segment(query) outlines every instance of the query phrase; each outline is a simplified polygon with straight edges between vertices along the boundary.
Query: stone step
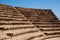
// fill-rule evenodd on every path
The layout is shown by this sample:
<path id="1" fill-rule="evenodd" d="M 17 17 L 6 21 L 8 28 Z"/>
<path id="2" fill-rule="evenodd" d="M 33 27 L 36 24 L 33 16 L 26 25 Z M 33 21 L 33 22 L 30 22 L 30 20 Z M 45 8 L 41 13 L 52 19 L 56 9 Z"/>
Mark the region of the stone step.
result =
<path id="1" fill-rule="evenodd" d="M 14 20 L 19 20 L 17 21 L 22 20 L 27 19 L 25 18 L 20 18 L 22 19 L 16 18 L 10 18 L 6 17 L 8 18 L 4 17 L 5 18 L 1 17 L 0 16 L 0 20 L 6 20 L 8 21 L 11 20 L 9 21 Z"/>
<path id="2" fill-rule="evenodd" d="M 44 40 L 47 40 L 52 38 L 56 38 L 60 39 L 57 37 L 60 37 L 60 35 L 51 35 L 44 37 L 38 39 Z"/>
<path id="3" fill-rule="evenodd" d="M 57 24 L 33 24 L 36 25 L 48 25 L 46 26 L 51 25 L 59 25 L 60 27 L 60 24 L 56 23 Z"/>
<path id="4" fill-rule="evenodd" d="M 0 25 L 0 28 L 6 29 L 17 28 L 23 28 L 30 27 L 34 27 L 34 25 Z"/>
<path id="5" fill-rule="evenodd" d="M 60 25 L 60 23 L 52 23 L 54 24 L 50 23 L 39 23 L 41 24 L 36 23 L 36 24 L 33 25 Z"/>
<path id="6" fill-rule="evenodd" d="M 30 21 L 27 19 L 22 19 L 10 18 L 0 18 L 0 21 Z"/>
<path id="7" fill-rule="evenodd" d="M 60 24 L 60 22 L 56 21 L 52 22 L 33 22 L 33 24 Z"/>
<path id="8" fill-rule="evenodd" d="M 60 26 L 35 26 L 40 29 L 46 30 L 50 31 L 48 30 L 52 29 L 50 30 L 55 29 L 60 29 Z"/>
<path id="9" fill-rule="evenodd" d="M 60 32 L 54 32 L 48 33 L 50 32 L 46 33 L 47 32 L 43 33 L 47 36 L 50 35 L 60 35 Z"/>
<path id="10" fill-rule="evenodd" d="M 34 24 L 37 25 L 60 25 L 60 24 L 56 23 L 57 24 Z"/>
<path id="11" fill-rule="evenodd" d="M 19 15 L 7 14 L 0 14 L 0 17 L 9 17 L 14 18 L 12 17 L 16 18 L 20 18 L 18 17 L 23 18 L 24 16 L 19 14 Z"/>
<path id="12" fill-rule="evenodd" d="M 47 25 L 41 24 L 43 25 L 36 25 L 36 27 L 57 27 L 55 26 L 60 27 L 60 25 L 55 24 L 57 25 L 53 24 L 55 25 Z"/>
<path id="13" fill-rule="evenodd" d="M 45 28 L 41 27 L 43 28 L 37 28 L 43 31 L 48 31 L 52 30 L 50 31 L 56 30 L 60 30 L 60 27 L 55 27 L 57 28 L 53 27 L 55 28 Z"/>
<path id="14" fill-rule="evenodd" d="M 13 16 L 12 15 L 8 16 L 0 17 L 1 18 L 5 19 L 3 18 L 9 19 L 7 18 L 14 19 L 25 19 L 25 17 L 20 16 L 16 17 L 18 16 Z"/>
<path id="15" fill-rule="evenodd" d="M 51 38 L 56 38 L 60 39 L 60 35 L 49 35 L 51 36 L 48 36 L 44 37 L 46 36 L 41 37 L 37 37 L 30 40 L 51 40 Z"/>
<path id="16" fill-rule="evenodd" d="M 58 21 L 54 22 L 33 22 L 33 24 L 50 24 L 53 23 L 51 24 L 59 23 L 60 23 L 60 22 L 56 22 Z"/>
<path id="17" fill-rule="evenodd" d="M 0 15 L 19 15 L 17 16 L 21 15 L 23 14 L 17 12 L 17 11 L 14 10 L 12 11 L 0 10 L 0 14 L 1 13 Z"/>
<path id="18" fill-rule="evenodd" d="M 60 28 L 60 26 L 41 26 L 36 28 L 49 28 L 47 29 L 52 28 L 50 29 Z"/>
<path id="19" fill-rule="evenodd" d="M 26 20 L 27 21 L 22 20 L 18 21 L 4 21 L 0 20 L 0 23 L 32 23 L 30 21 Z"/>
<path id="20" fill-rule="evenodd" d="M 0 23 L 0 25 L 29 25 L 30 24 L 31 26 L 31 23 Z"/>
<path id="21" fill-rule="evenodd" d="M 42 31 L 45 33 L 55 33 L 60 32 L 60 30 L 56 31 Z"/>
<path id="22" fill-rule="evenodd" d="M 33 24 L 27 20 L 25 22 L 24 20 L 18 21 L 4 21 L 0 20 L 0 25 L 26 25 Z"/>
<path id="23" fill-rule="evenodd" d="M 9 30 L 20 29 L 32 28 L 34 28 L 34 26 L 32 27 L 21 27 L 9 28 L 0 27 L 0 30 L 1 32 L 5 30 Z"/>
<path id="24" fill-rule="evenodd" d="M 14 34 L 11 36 L 16 35 L 21 35 L 25 33 L 36 32 L 40 31 L 36 28 L 27 28 L 25 29 L 16 29 L 12 30 L 14 29 L 10 30 L 3 31 L 4 34 L 11 34 L 9 33 Z"/>
<path id="25" fill-rule="evenodd" d="M 40 32 L 35 32 L 31 33 L 27 33 L 22 35 L 12 37 L 12 40 L 16 40 L 17 37 L 17 40 L 27 40 L 33 37 L 42 35 L 42 33 Z M 29 34 L 29 38 L 28 36 Z"/>
<path id="26" fill-rule="evenodd" d="M 59 28 L 53 29 L 55 28 L 51 29 L 53 28 L 49 29 L 43 29 L 43 28 L 39 30 L 44 31 L 60 31 L 60 28 Z"/>
<path id="27" fill-rule="evenodd" d="M 51 39 L 47 38 L 46 40 L 60 40 L 60 37 L 56 37 L 54 38 L 49 38 Z"/>
<path id="28" fill-rule="evenodd" d="M 30 40 L 32 38 L 42 36 L 42 33 L 39 31 L 35 32 L 27 33 L 20 35 L 12 36 L 8 38 L 4 39 L 6 40 L 10 40 L 8 39 L 13 40 L 18 40 L 16 39 L 21 40 Z M 8 36 L 10 35 L 9 33 Z M 28 36 L 29 34 L 29 38 Z"/>

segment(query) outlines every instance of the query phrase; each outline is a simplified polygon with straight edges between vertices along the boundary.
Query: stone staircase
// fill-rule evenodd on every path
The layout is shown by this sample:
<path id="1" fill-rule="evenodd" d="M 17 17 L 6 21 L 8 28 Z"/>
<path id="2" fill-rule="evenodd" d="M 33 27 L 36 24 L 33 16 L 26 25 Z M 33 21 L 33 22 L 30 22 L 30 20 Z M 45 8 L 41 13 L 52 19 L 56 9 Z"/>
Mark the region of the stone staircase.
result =
<path id="1" fill-rule="evenodd" d="M 0 7 L 0 40 L 30 40 L 32 38 L 40 36 L 43 36 L 42 32 L 38 29 L 36 28 L 34 24 L 31 24 L 33 23 L 29 21 L 26 17 L 13 7 L 8 6 L 4 5 L 6 6 L 2 5 L 0 5 L 4 10 L 3 11 Z M 1 10 L 2 10 L 2 11 L 1 12 Z"/>
<path id="2" fill-rule="evenodd" d="M 6 5 L 0 4 L 0 40 L 51 40 L 49 39 L 54 40 L 56 40 L 54 39 L 59 40 L 60 38 L 60 21 L 59 21 L 57 17 L 56 19 L 56 16 L 50 11 L 52 10 L 48 10 L 36 9 L 32 9 L 26 8 L 14 7 Z M 49 13 L 49 17 L 48 15 Z M 45 15 L 45 16 L 44 17 L 44 15 Z M 51 17 L 51 18 L 50 19 L 50 17 Z"/>
<path id="3" fill-rule="evenodd" d="M 50 35 L 46 33 L 52 33 L 56 32 L 58 34 L 59 33 L 60 35 L 59 31 L 60 33 L 60 21 L 59 23 L 57 22 L 36 22 L 32 23 L 37 26 L 36 27 L 42 31 L 47 35 Z M 53 33 L 52 35 L 54 35 Z"/>
<path id="4" fill-rule="evenodd" d="M 58 20 L 58 19 L 51 10 L 52 9 L 38 9 L 26 8 L 14 7 L 19 11 L 26 17 L 28 17 L 26 18 L 33 22 L 46 22 L 49 21 L 47 22 L 51 21 L 49 22 L 54 21 Z"/>
<path id="5" fill-rule="evenodd" d="M 50 39 L 52 40 L 57 37 L 59 37 L 58 40 L 60 37 L 60 22 L 56 17 L 51 10 L 47 11 L 49 10 L 43 10 L 39 9 L 41 10 L 34 9 L 36 10 L 32 9 L 24 8 L 20 8 L 16 7 L 16 8 L 19 12 L 20 10 L 22 14 L 26 17 L 28 17 L 26 18 L 30 20 L 28 21 L 30 21 L 41 31 L 42 31 L 45 36 L 41 38 L 39 37 L 37 37 L 31 40 L 41 40 Z M 52 39 L 50 38 L 54 38 Z M 48 18 L 49 17 L 51 18 Z"/>

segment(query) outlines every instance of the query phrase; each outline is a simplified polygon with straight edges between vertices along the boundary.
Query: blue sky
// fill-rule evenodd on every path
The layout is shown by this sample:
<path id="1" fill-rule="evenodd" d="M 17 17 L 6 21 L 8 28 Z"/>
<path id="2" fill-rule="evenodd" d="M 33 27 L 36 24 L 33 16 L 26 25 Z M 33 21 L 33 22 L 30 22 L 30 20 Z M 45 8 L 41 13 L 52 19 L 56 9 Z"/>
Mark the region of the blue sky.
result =
<path id="1" fill-rule="evenodd" d="M 60 19 L 60 0 L 0 0 L 0 4 L 5 4 L 13 6 L 24 7 L 29 8 L 33 8 L 46 9 L 52 9 L 52 10 L 56 16 Z"/>

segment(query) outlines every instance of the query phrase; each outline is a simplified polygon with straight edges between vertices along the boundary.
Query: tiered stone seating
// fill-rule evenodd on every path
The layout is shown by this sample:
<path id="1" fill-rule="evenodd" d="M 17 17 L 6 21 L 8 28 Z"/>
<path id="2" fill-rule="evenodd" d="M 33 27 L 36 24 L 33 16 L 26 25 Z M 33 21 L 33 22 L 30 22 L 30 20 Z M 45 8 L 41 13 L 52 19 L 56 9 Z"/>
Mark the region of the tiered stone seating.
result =
<path id="1" fill-rule="evenodd" d="M 14 7 L 19 11 L 26 17 L 31 21 L 33 22 L 37 22 L 42 21 L 40 22 L 45 21 L 51 21 L 58 20 L 58 19 L 53 13 L 50 9 L 33 9 L 29 8 L 31 9 L 27 8 L 24 8 Z"/>
<path id="2" fill-rule="evenodd" d="M 22 20 L 22 18 L 24 18 L 24 16 L 21 13 L 17 12 L 14 7 L 10 7 L 10 6 L 4 6 L 3 4 L 2 7 L 0 8 L 0 18 L 1 18 L 1 20 L 8 19 L 8 20 L 11 20 L 14 19 L 14 20 Z M 2 10 L 1 8 L 3 8 Z M 19 19 L 20 17 L 21 19 Z M 3 9 L 5 9 L 3 10 Z M 12 19 L 11 18 L 12 18 Z"/>
<path id="3" fill-rule="evenodd" d="M 51 38 L 56 37 L 60 37 L 60 22 L 36 22 L 32 24 L 35 24 L 38 29 L 39 29 L 47 36 L 46 39 Z M 42 38 L 43 39 L 45 39 L 45 38 L 46 37 Z M 40 39 L 40 38 L 39 37 L 39 39 Z M 52 38 L 52 40 L 53 40 L 53 39 Z"/>
<path id="4" fill-rule="evenodd" d="M 20 24 L 20 27 L 19 24 L 17 26 L 15 26 L 8 23 L 9 25 L 8 26 L 3 26 L 3 25 L 6 25 L 6 24 L 0 25 L 4 27 L 0 27 L 0 32 L 2 33 L 0 35 L 1 37 L 0 37 L 0 40 L 27 40 L 33 37 L 37 37 L 37 36 L 43 35 L 42 32 L 39 31 L 37 28 L 35 28 L 33 24 L 31 24 L 31 22 L 28 22 L 29 25 L 27 26 L 26 22 L 25 24 L 23 24 L 23 21 L 21 21 L 22 22 L 22 24 Z M 31 25 L 30 27 L 29 25 Z M 10 27 L 9 29 L 8 27 Z M 4 35 L 6 35 L 5 37 Z M 11 22 L 12 23 L 12 21 Z M 5 28 L 5 27 L 7 27 Z M 28 37 L 28 36 L 30 36 Z M 18 37 L 16 38 L 16 37 Z M 26 21 L 27 22 L 27 21 Z M 18 23 L 19 23 L 19 22 Z M 30 24 L 29 23 L 30 23 Z M 16 25 L 16 24 L 15 25 Z M 21 25 L 22 25 L 22 26 Z M 23 26 L 24 25 L 24 26 Z M 25 25 L 26 25 L 26 26 Z M 11 27 L 12 26 L 12 27 Z M 1 36 L 2 35 L 2 36 Z M 26 37 L 26 38 L 25 38 Z M 24 38 L 25 38 L 25 39 Z"/>
<path id="5" fill-rule="evenodd" d="M 36 25 L 31 24 L 33 23 L 29 21 L 26 17 L 13 7 L 1 5 L 0 6 L 2 6 L 2 7 L 5 11 L 4 12 L 0 12 L 1 17 L 0 18 L 0 40 L 30 40 L 30 38 L 35 37 L 37 37 L 43 35 L 41 31 L 34 26 Z M 8 10 L 9 13 L 7 13 Z M 5 8 L 6 8 L 6 9 L 5 10 Z M 11 10 L 11 8 L 12 8 L 12 9 Z M 1 11 L 1 10 L 0 9 L 0 11 Z M 16 13 L 16 14 L 15 15 L 15 13 Z M 28 38 L 28 36 L 29 36 L 29 37 Z"/>
<path id="6" fill-rule="evenodd" d="M 57 21 L 58 19 L 53 13 L 52 11 L 48 9 L 49 10 L 43 10 L 39 9 L 41 10 L 34 9 L 22 8 L 20 8 L 16 7 L 17 10 L 22 11 L 20 12 L 26 16 L 24 17 L 27 17 L 35 26 L 36 24 L 36 27 L 42 31 L 45 35 L 46 37 L 39 38 L 39 37 L 32 39 L 33 40 L 38 40 L 42 39 L 42 40 L 46 38 L 53 38 L 54 36 L 57 37 L 55 36 L 60 36 L 60 22 Z"/>
<path id="7" fill-rule="evenodd" d="M 60 21 L 58 19 L 53 13 L 50 9 L 36 9 L 26 8 L 14 7 L 6 5 L 4 5 L 0 4 L 0 40 L 51 40 L 49 39 L 53 40 L 57 39 L 58 40 L 60 39 Z"/>

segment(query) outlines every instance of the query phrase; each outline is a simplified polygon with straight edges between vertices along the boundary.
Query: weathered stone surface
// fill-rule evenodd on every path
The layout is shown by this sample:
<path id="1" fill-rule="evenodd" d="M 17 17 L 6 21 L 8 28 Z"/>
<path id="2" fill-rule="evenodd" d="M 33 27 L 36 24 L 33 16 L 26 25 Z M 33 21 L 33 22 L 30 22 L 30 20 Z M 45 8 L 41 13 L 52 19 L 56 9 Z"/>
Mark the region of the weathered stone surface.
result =
<path id="1" fill-rule="evenodd" d="M 16 9 L 18 9 L 24 16 L 33 21 L 51 21 L 58 20 L 58 19 L 51 10 L 52 9 L 37 9 L 25 8 L 20 8 L 16 7 Z"/>
<path id="2" fill-rule="evenodd" d="M 58 20 L 58 19 L 50 9 L 35 9 L 29 8 L 15 7 L 6 5 L 0 4 L 0 40 L 56 40 L 54 39 L 59 40 L 60 40 L 60 20 Z"/>

